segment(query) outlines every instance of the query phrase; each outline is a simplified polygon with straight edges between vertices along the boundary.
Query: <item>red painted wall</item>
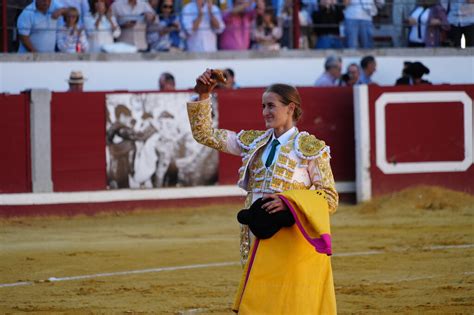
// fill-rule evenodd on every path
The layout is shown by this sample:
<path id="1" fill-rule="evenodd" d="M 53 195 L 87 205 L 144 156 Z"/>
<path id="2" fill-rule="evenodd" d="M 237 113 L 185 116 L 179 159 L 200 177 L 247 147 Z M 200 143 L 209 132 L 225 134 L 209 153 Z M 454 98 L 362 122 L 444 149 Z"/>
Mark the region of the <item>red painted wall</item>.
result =
<path id="1" fill-rule="evenodd" d="M 428 103 L 407 103 L 401 104 L 391 103 L 387 105 L 385 113 L 386 129 L 386 154 L 388 162 L 425 162 L 448 161 L 462 161 L 464 157 L 464 141 L 463 110 L 461 102 Z M 404 92 L 427 91 L 435 92 L 448 91 L 464 91 L 474 100 L 474 85 L 443 85 L 439 86 L 405 87 L 389 87 L 369 86 L 370 154 L 370 168 L 372 184 L 372 196 L 390 193 L 413 185 L 437 185 L 457 190 L 474 193 L 474 168 L 473 164 L 466 172 L 441 172 L 402 174 L 385 174 L 376 166 L 375 109 L 375 100 L 385 92 Z"/>
<path id="2" fill-rule="evenodd" d="M 31 192 L 32 188 L 31 181 L 30 140 L 30 135 L 29 122 L 30 118 L 29 103 L 29 93 L 23 93 L 18 95 L 0 94 L 0 133 L 3 135 L 0 150 L 1 161 L 0 166 L 0 193 L 16 193 Z"/>
<path id="3" fill-rule="evenodd" d="M 52 95 L 51 114 L 52 176 L 54 191 L 58 192 L 71 191 L 100 190 L 106 189 L 105 134 L 105 92 L 73 93 L 53 93 Z"/>
<path id="4" fill-rule="evenodd" d="M 355 181 L 355 158 L 353 104 L 352 88 L 316 88 L 302 87 L 298 89 L 302 98 L 303 116 L 297 126 L 301 131 L 306 131 L 325 141 L 331 148 L 331 163 L 336 181 Z M 243 129 L 255 129 L 260 130 L 265 129 L 262 116 L 261 98 L 264 88 L 250 88 L 252 89 L 222 90 L 218 92 L 219 106 L 219 127 L 224 128 L 238 132 Z M 225 154 L 220 154 L 219 177 L 219 182 L 223 184 L 235 184 L 237 180 L 237 171 L 241 165 L 241 158 Z"/>

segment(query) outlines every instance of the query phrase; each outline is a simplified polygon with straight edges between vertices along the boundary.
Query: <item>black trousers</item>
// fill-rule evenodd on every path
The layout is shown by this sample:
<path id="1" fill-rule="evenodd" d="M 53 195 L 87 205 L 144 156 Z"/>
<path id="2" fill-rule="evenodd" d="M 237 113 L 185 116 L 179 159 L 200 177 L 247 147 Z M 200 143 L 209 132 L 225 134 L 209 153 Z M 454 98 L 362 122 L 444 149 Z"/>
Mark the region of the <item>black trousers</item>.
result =
<path id="1" fill-rule="evenodd" d="M 472 25 L 465 26 L 463 27 L 452 25 L 450 31 L 448 32 L 448 36 L 454 45 L 454 47 L 460 47 L 461 45 L 461 38 L 464 33 L 466 43 L 466 47 L 473 47 L 474 45 L 474 24 L 470 24 Z"/>

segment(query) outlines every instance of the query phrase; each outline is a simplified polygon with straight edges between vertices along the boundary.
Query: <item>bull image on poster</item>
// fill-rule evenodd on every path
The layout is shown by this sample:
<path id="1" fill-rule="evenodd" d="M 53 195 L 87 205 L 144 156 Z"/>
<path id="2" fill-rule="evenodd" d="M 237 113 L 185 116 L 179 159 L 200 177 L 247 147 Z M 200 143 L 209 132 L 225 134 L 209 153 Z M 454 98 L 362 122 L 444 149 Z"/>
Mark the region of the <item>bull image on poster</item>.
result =
<path id="1" fill-rule="evenodd" d="M 210 185 L 215 184 L 217 180 L 218 155 L 216 151 L 197 143 L 192 136 L 187 115 L 186 104 L 193 94 L 182 92 L 174 93 L 132 93 L 110 94 L 106 95 L 106 147 L 107 177 L 109 189 L 126 188 L 151 188 L 185 186 Z M 217 111 L 214 107 L 214 123 L 217 123 Z"/>

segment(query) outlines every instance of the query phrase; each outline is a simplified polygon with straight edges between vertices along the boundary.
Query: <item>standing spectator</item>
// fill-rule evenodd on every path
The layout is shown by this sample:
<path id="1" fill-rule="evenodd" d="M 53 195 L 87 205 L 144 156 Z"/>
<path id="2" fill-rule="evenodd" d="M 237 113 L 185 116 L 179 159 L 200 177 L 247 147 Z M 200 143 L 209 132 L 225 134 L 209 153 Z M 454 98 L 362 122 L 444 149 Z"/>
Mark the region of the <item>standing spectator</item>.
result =
<path id="1" fill-rule="evenodd" d="M 312 16 L 314 28 L 314 32 L 316 35 L 316 49 L 339 49 L 344 47 L 340 37 L 339 30 L 339 25 L 344 18 L 343 10 L 341 6 L 336 3 L 336 0 L 321 0 L 319 4 L 319 10 L 315 11 Z"/>
<path id="2" fill-rule="evenodd" d="M 436 47 L 440 45 L 440 41 L 441 31 L 445 31 L 449 29 L 449 24 L 447 18 L 445 9 L 438 3 L 438 0 L 420 0 L 419 3 L 411 13 L 409 18 L 407 19 L 407 23 L 411 26 L 408 38 L 408 47 Z"/>
<path id="3" fill-rule="evenodd" d="M 338 81 L 341 77 L 342 61 L 340 57 L 333 55 L 326 57 L 324 68 L 325 66 L 325 72 L 315 81 L 315 86 L 323 87 L 334 86 L 338 86 Z"/>
<path id="4" fill-rule="evenodd" d="M 292 35 L 293 5 L 293 0 L 283 0 L 282 4 L 279 4 L 278 8 L 272 7 L 277 18 L 278 24 L 282 31 L 280 42 L 281 46 L 282 47 L 290 49 L 293 47 L 292 39 L 293 33 Z M 299 0 L 294 0 L 297 1 Z"/>
<path id="5" fill-rule="evenodd" d="M 89 48 L 88 42 L 83 28 L 80 28 L 78 24 L 79 18 L 79 14 L 78 10 L 74 7 L 69 7 L 66 12 L 65 17 L 65 22 L 64 26 L 59 26 L 57 34 L 57 46 L 60 52 L 71 53 L 76 53 L 87 52 Z"/>
<path id="6" fill-rule="evenodd" d="M 90 0 L 91 10 L 92 15 L 85 19 L 86 30 L 88 35 L 89 47 L 89 52 L 100 52 L 103 45 L 109 45 L 114 43 L 114 38 L 120 37 L 120 27 L 119 27 L 115 17 L 111 15 L 111 11 L 107 12 L 108 8 L 105 0 Z"/>
<path id="7" fill-rule="evenodd" d="M 219 8 L 213 4 L 212 0 L 194 0 L 185 6 L 182 11 L 182 17 L 183 27 L 187 36 L 187 50 L 193 52 L 212 52 L 217 51 L 217 34 L 220 34 L 224 31 L 225 25 L 222 19 L 221 13 Z"/>
<path id="8" fill-rule="evenodd" d="M 18 53 L 33 52 L 55 52 L 56 38 L 57 20 L 65 10 L 59 8 L 54 1 L 48 0 L 36 0 L 25 8 L 20 15 L 17 22 L 17 25 L 20 42 Z"/>
<path id="9" fill-rule="evenodd" d="M 376 70 L 376 61 L 374 57 L 369 55 L 362 58 L 360 63 L 361 69 L 359 81 L 358 83 L 361 84 L 373 84 L 372 77 Z"/>
<path id="10" fill-rule="evenodd" d="M 447 12 L 447 18 L 451 27 L 448 36 L 449 39 L 455 47 L 461 47 L 461 39 L 462 35 L 465 35 L 466 47 L 474 47 L 474 0 L 441 0 L 443 5 Z"/>
<path id="11" fill-rule="evenodd" d="M 156 17 L 155 13 L 147 1 L 137 0 L 117 0 L 112 3 L 111 9 L 112 15 L 116 18 L 121 29 L 121 33 L 118 39 L 119 42 L 123 42 L 134 46 L 140 50 L 147 50 L 146 31 L 146 25 L 153 23 Z"/>
<path id="12" fill-rule="evenodd" d="M 342 75 L 341 78 L 339 85 L 342 86 L 353 86 L 357 84 L 359 84 L 360 74 L 359 66 L 355 63 L 351 63 L 347 68 L 347 70 L 346 74 Z"/>
<path id="13" fill-rule="evenodd" d="M 176 89 L 175 84 L 175 80 L 174 76 L 171 73 L 165 72 L 161 74 L 159 78 L 159 90 L 162 91 L 175 91 Z"/>
<path id="14" fill-rule="evenodd" d="M 253 33 L 254 44 L 253 48 L 257 50 L 268 51 L 275 50 L 279 50 L 280 48 L 279 40 L 282 36 L 282 32 L 281 27 L 278 26 L 276 18 L 274 14 L 273 9 L 267 8 L 262 18 L 257 20 L 257 26 Z"/>
<path id="15" fill-rule="evenodd" d="M 91 7 L 88 0 L 55 0 L 57 3 L 59 7 L 64 8 L 74 7 L 78 10 L 80 18 L 80 20 L 78 24 L 82 26 L 85 25 L 86 18 L 90 15 L 91 9 Z"/>
<path id="16" fill-rule="evenodd" d="M 81 71 L 71 71 L 70 76 L 68 81 L 69 87 L 68 91 L 71 92 L 83 92 L 83 87 L 84 83 L 87 79 L 83 77 L 83 75 Z"/>
<path id="17" fill-rule="evenodd" d="M 184 49 L 184 44 L 180 35 L 181 26 L 179 21 L 179 17 L 174 13 L 173 2 L 172 0 L 158 0 L 157 12 L 160 19 L 147 28 L 147 40 L 151 50 L 156 51 L 180 51 Z"/>
<path id="18" fill-rule="evenodd" d="M 429 68 L 428 68 L 420 62 L 416 62 L 410 63 L 404 62 L 404 75 L 396 81 L 396 85 L 431 85 L 431 82 L 423 79 L 422 78 L 424 74 L 429 74 L 430 72 Z"/>
<path id="19" fill-rule="evenodd" d="M 347 48 L 373 48 L 373 16 L 377 15 L 378 11 L 377 7 L 384 4 L 386 0 L 344 0 L 344 4 L 346 7 L 344 11 L 344 15 L 345 19 L 344 24 L 344 30 L 347 42 Z"/>
<path id="20" fill-rule="evenodd" d="M 254 7 L 254 0 L 236 0 L 232 9 L 230 9 L 224 13 L 223 18 L 226 26 L 224 31 L 220 36 L 220 49 L 225 50 L 246 50 L 250 48 L 250 41 L 252 25 L 256 15 L 256 10 Z"/>

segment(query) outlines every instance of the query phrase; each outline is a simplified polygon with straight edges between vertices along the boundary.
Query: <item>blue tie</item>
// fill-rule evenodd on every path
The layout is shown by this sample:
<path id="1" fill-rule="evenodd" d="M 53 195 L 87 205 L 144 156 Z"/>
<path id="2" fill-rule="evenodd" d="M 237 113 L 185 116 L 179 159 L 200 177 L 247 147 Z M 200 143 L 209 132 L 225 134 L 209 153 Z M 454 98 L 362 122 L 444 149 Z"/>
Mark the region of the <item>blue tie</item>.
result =
<path id="1" fill-rule="evenodd" d="M 279 141 L 276 139 L 274 139 L 271 144 L 271 149 L 269 154 L 265 163 L 265 166 L 268 168 L 272 163 L 275 155 L 276 149 L 277 146 L 280 145 Z"/>

